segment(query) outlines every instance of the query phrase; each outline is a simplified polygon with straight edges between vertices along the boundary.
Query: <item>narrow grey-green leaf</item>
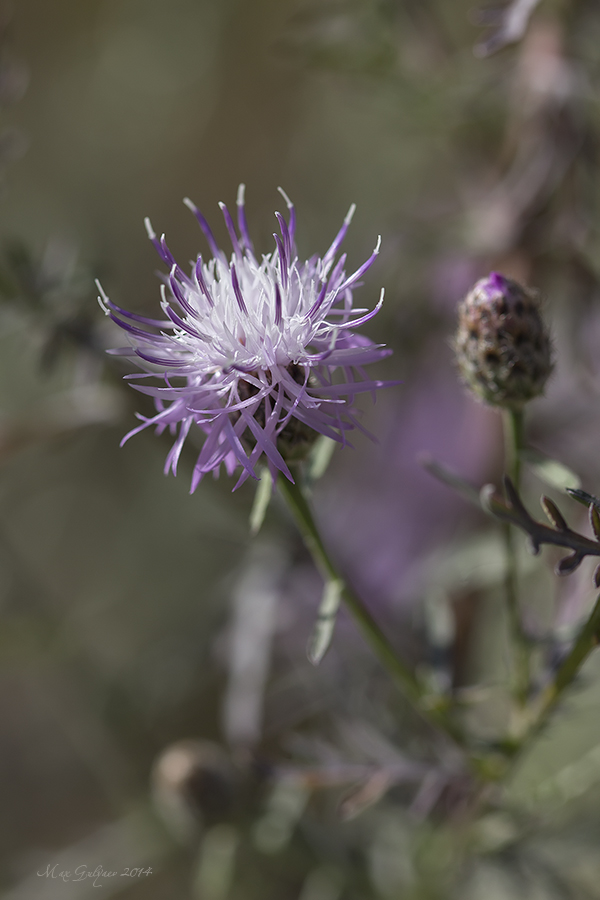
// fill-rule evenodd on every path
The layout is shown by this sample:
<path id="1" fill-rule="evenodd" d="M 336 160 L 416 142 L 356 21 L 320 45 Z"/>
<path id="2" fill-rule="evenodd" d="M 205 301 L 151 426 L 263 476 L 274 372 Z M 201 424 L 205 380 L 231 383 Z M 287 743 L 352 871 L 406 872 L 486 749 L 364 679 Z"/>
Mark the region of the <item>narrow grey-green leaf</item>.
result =
<path id="1" fill-rule="evenodd" d="M 325 436 L 320 436 L 315 442 L 310 453 L 307 470 L 307 476 L 309 483 L 313 483 L 322 477 L 325 473 L 328 467 L 334 452 L 337 442 Z"/>
<path id="2" fill-rule="evenodd" d="M 480 497 L 478 489 L 472 484 L 433 458 L 433 456 L 427 452 L 420 452 L 417 457 L 417 462 L 430 474 L 437 479 L 463 496 L 463 498 L 477 506 L 480 506 Z"/>
<path id="3" fill-rule="evenodd" d="M 558 461 L 547 457 L 535 450 L 528 449 L 522 452 L 522 458 L 539 479 L 550 486 L 560 490 L 580 488 L 581 484 L 579 476 L 564 464 Z"/>
<path id="4" fill-rule="evenodd" d="M 249 520 L 250 527 L 250 531 L 253 536 L 259 533 L 265 518 L 266 512 L 272 496 L 273 488 L 271 475 L 267 467 L 264 467 L 261 472 L 260 479 L 256 489 L 254 500 Z"/>
<path id="5" fill-rule="evenodd" d="M 314 629 L 308 644 L 307 653 L 309 661 L 315 665 L 320 663 L 328 649 L 332 638 L 344 583 L 339 579 L 333 579 L 326 582 Z"/>

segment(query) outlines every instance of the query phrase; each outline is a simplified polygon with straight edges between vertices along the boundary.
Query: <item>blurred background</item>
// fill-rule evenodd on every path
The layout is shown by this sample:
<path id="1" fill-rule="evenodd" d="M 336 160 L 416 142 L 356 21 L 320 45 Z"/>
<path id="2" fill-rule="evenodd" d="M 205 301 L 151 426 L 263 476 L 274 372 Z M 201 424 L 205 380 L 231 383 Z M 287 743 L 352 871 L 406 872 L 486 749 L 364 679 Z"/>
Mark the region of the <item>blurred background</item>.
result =
<path id="1" fill-rule="evenodd" d="M 147 215 L 183 265 L 206 248 L 182 197 L 190 196 L 225 241 L 218 201 L 234 204 L 238 183 L 245 182 L 250 231 L 260 252 L 271 252 L 280 184 L 296 203 L 300 257 L 325 252 L 353 201 L 358 209 L 346 241 L 351 271 L 368 256 L 381 233 L 382 252 L 356 297 L 370 308 L 385 285 L 387 302 L 366 331 L 395 350 L 375 376 L 403 380 L 364 405 L 364 421 L 379 443 L 357 435 L 354 450 L 337 451 L 313 498 L 331 552 L 402 653 L 433 680 L 464 690 L 475 733 L 490 737 L 504 721 L 500 681 L 506 656 L 500 593 L 502 547 L 495 526 L 421 468 L 418 454 L 429 453 L 476 485 L 498 480 L 503 462 L 499 417 L 467 396 L 457 379 L 451 346 L 456 304 L 476 280 L 494 268 L 540 289 L 554 336 L 557 366 L 546 396 L 532 404 L 527 430 L 533 446 L 577 472 L 586 490 L 599 491 L 600 216 L 599 163 L 600 10 L 596 0 L 547 0 L 479 6 L 472 0 L 89 0 L 20 0 L 0 6 L 0 879 L 3 900 L 188 897 L 209 900 L 360 900 L 367 898 L 599 898 L 600 670 L 593 658 L 576 693 L 517 770 L 500 807 L 488 812 L 467 839 L 459 827 L 465 773 L 402 702 L 342 610 L 332 647 L 320 667 L 312 668 L 305 653 L 322 585 L 284 509 L 275 500 L 257 540 L 248 534 L 254 487 L 209 479 L 188 495 L 194 452 L 190 444 L 176 480 L 161 473 L 169 441 L 146 431 L 119 450 L 120 438 L 149 406 L 121 380 L 129 370 L 103 351 L 122 342 L 96 305 L 95 276 L 116 304 L 155 316 L 159 263 L 142 224 Z M 559 584 L 552 574 L 553 556 L 534 561 L 523 549 L 528 625 L 543 646 L 570 634 L 593 598 L 589 566 Z M 531 471 L 525 497 L 535 504 L 544 487 Z M 586 527 L 572 503 L 569 522 Z"/>

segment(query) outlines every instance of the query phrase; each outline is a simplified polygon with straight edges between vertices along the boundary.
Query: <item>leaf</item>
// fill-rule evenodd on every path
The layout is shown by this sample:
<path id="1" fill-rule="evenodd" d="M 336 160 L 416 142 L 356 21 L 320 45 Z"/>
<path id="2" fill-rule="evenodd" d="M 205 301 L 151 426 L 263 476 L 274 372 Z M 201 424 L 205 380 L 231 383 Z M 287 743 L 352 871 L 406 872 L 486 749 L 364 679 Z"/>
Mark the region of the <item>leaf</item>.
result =
<path id="1" fill-rule="evenodd" d="M 568 467 L 559 461 L 551 459 L 547 457 L 535 450 L 529 449 L 522 452 L 522 457 L 529 467 L 540 480 L 552 487 L 562 490 L 568 490 L 579 489 L 581 485 L 580 477 Z"/>
<path id="2" fill-rule="evenodd" d="M 325 474 L 333 455 L 337 442 L 325 436 L 319 436 L 311 450 L 308 462 L 306 477 L 309 484 L 313 483 L 319 479 Z"/>
<path id="3" fill-rule="evenodd" d="M 436 460 L 427 452 L 423 452 L 417 455 L 417 461 L 427 472 L 440 481 L 460 494 L 466 500 L 479 507 L 480 504 L 480 498 L 478 489 L 473 485 Z"/>
<path id="4" fill-rule="evenodd" d="M 549 520 L 555 525 L 557 529 L 563 531 L 568 529 L 567 523 L 562 514 L 554 502 L 548 497 L 544 495 L 541 499 L 541 504 Z"/>
<path id="5" fill-rule="evenodd" d="M 583 558 L 580 552 L 574 552 L 574 553 L 560 560 L 556 567 L 556 574 L 563 575 L 571 574 L 580 564 Z"/>
<path id="6" fill-rule="evenodd" d="M 598 509 L 594 503 L 590 503 L 589 508 L 589 513 L 590 523 L 593 530 L 595 536 L 597 540 L 600 540 L 600 513 Z"/>
<path id="7" fill-rule="evenodd" d="M 267 467 L 263 467 L 256 490 L 254 500 L 249 520 L 250 527 L 250 531 L 253 536 L 257 535 L 261 528 L 264 521 L 267 509 L 273 493 L 273 485 L 271 475 Z"/>
<path id="8" fill-rule="evenodd" d="M 593 578 L 594 584 L 596 588 L 600 588 L 600 566 L 599 564 L 595 570 Z"/>
<path id="9" fill-rule="evenodd" d="M 340 579 L 333 579 L 326 582 L 314 629 L 308 644 L 307 650 L 308 660 L 315 665 L 319 665 L 330 645 L 344 585 Z"/>
<path id="10" fill-rule="evenodd" d="M 600 500 L 596 497 L 583 490 L 566 488 L 566 491 L 572 498 L 583 505 L 588 506 L 592 504 L 600 510 Z"/>

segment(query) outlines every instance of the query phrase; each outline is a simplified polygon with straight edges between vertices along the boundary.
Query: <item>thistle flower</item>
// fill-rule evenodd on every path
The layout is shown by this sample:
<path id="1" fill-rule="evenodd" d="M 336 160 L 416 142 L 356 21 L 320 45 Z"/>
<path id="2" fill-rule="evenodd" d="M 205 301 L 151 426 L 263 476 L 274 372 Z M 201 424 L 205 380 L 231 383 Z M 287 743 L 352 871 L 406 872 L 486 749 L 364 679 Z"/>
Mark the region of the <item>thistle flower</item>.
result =
<path id="1" fill-rule="evenodd" d="M 457 361 L 464 381 L 479 398 L 492 405 L 516 409 L 522 408 L 525 403 L 542 393 L 552 370 L 552 350 L 549 332 L 541 314 L 540 302 L 536 293 L 496 272 L 492 272 L 488 277 L 479 280 L 459 306 L 459 322 L 455 342 Z"/>
<path id="2" fill-rule="evenodd" d="M 293 447 L 321 434 L 347 445 L 347 431 L 361 427 L 352 405 L 356 394 L 373 391 L 389 383 L 369 379 L 362 367 L 388 355 L 391 351 L 353 331 L 378 313 L 383 301 L 383 289 L 377 304 L 372 310 L 354 308 L 352 291 L 379 254 L 380 239 L 370 257 L 350 276 L 343 271 L 347 255 L 337 256 L 356 207 L 352 206 L 325 256 L 299 262 L 295 244 L 295 210 L 287 195 L 280 189 L 289 211 L 288 221 L 276 212 L 280 233 L 274 234 L 275 247 L 271 253 L 257 257 L 248 233 L 242 184 L 237 195 L 237 231 L 226 205 L 220 204 L 233 248 L 230 259 L 218 246 L 206 219 L 189 199 L 184 201 L 196 217 L 213 257 L 206 263 L 199 254 L 189 276 L 178 266 L 163 237 L 158 239 L 147 218 L 145 222 L 149 238 L 170 271 L 161 287 L 163 319 L 154 319 L 128 312 L 110 301 L 98 283 L 100 306 L 127 334 L 131 346 L 109 351 L 132 359 L 145 373 L 125 377 L 143 380 L 134 388 L 153 397 L 157 412 L 153 417 L 138 416 L 142 423 L 127 434 L 122 443 L 141 430 L 154 425 L 159 433 L 168 428 L 176 438 L 165 463 L 165 473 L 176 472 L 183 445 L 193 425 L 203 431 L 204 441 L 192 473 L 191 492 L 207 472 L 217 475 L 222 463 L 230 476 L 239 465 L 243 468 L 236 487 L 250 477 L 257 478 L 256 465 L 264 457 L 274 480 L 278 471 L 293 480 L 288 464 Z M 159 384 L 149 384 L 144 380 L 156 378 Z"/>

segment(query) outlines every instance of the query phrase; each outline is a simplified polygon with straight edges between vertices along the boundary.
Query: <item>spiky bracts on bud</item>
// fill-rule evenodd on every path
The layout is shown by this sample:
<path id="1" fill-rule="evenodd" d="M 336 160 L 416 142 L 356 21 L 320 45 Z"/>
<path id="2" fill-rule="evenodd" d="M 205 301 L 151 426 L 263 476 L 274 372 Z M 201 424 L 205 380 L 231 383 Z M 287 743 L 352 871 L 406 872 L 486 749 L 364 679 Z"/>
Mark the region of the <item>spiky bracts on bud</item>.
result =
<path id="1" fill-rule="evenodd" d="M 507 408 L 519 409 L 530 400 L 542 393 L 552 369 L 552 347 L 549 332 L 542 317 L 540 302 L 536 293 L 496 272 L 492 272 L 488 277 L 480 279 L 458 307 L 459 321 L 454 344 L 461 377 L 474 393 L 486 403 Z"/>

